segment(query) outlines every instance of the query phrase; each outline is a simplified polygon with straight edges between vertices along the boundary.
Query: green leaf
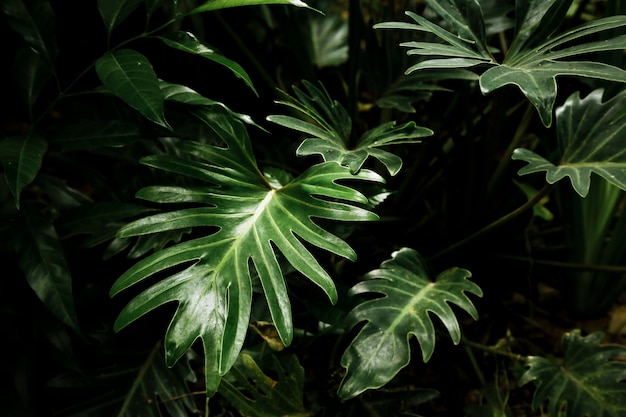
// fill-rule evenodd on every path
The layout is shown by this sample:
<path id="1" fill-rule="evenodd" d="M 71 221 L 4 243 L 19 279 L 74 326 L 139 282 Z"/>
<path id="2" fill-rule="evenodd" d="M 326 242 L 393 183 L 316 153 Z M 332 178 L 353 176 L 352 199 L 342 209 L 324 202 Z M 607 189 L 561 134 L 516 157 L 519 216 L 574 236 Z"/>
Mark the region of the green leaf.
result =
<path id="1" fill-rule="evenodd" d="M 561 153 L 560 161 L 555 165 L 529 149 L 516 149 L 512 155 L 513 159 L 527 161 L 528 165 L 519 170 L 520 175 L 544 171 L 546 172 L 546 180 L 550 185 L 567 176 L 578 194 L 584 197 L 588 194 L 591 181 L 591 172 L 599 175 L 622 190 L 626 190 L 626 145 L 624 141 L 626 133 L 626 114 L 622 111 L 626 106 L 626 90 L 602 104 L 603 89 L 597 89 L 581 100 L 579 93 L 575 93 L 568 98 L 563 106 L 556 110 L 557 136 Z"/>
<path id="2" fill-rule="evenodd" d="M 0 141 L 0 161 L 4 168 L 4 176 L 15 199 L 16 208 L 20 209 L 20 196 L 23 189 L 34 180 L 41 166 L 43 157 L 47 150 L 47 144 L 45 140 L 37 134 L 32 133 L 24 136 L 15 136 L 6 138 Z"/>
<path id="3" fill-rule="evenodd" d="M 137 110 L 148 119 L 166 128 L 171 129 L 164 118 L 164 101 L 155 72 L 147 58 L 138 52 L 128 49 L 120 49 L 106 54 L 96 61 L 96 71 L 100 79 L 107 88 L 126 103 Z"/>
<path id="4" fill-rule="evenodd" d="M 49 143 L 64 151 L 87 150 L 94 150 L 106 147 L 121 147 L 127 145 L 145 138 L 145 135 L 137 124 L 113 119 L 103 120 L 84 120 L 78 119 L 53 138 Z"/>
<path id="5" fill-rule="evenodd" d="M 447 328 L 454 343 L 458 344 L 461 337 L 459 324 L 449 302 L 456 305 L 469 313 L 476 320 L 479 314 L 465 292 L 482 297 L 482 290 L 468 279 L 471 275 L 469 271 L 458 268 L 452 268 L 440 273 L 434 282 L 429 279 L 425 266 L 418 253 L 411 249 L 404 248 L 392 254 L 392 258 L 382 263 L 381 268 L 368 273 L 361 282 L 351 289 L 351 294 L 375 293 L 383 296 L 362 302 L 349 313 L 345 323 L 352 328 L 365 320 L 365 324 L 342 356 L 341 365 L 348 370 L 339 389 L 339 397 L 346 399 L 354 397 L 366 390 L 379 388 L 388 382 L 404 367 L 409 364 L 411 356 L 409 339 L 413 335 L 418 339 L 424 362 L 428 361 L 433 353 L 435 344 L 435 330 L 429 313 L 436 315 Z"/>
<path id="6" fill-rule="evenodd" d="M 194 14 L 228 8 L 245 6 L 256 5 L 282 4 L 287 5 L 292 5 L 298 7 L 311 8 L 304 2 L 300 0 L 209 0 L 187 13 L 190 14 Z"/>
<path id="7" fill-rule="evenodd" d="M 391 175 L 396 175 L 402 167 L 402 160 L 397 156 L 379 148 L 384 146 L 419 142 L 416 138 L 432 135 L 433 132 L 429 129 L 417 126 L 414 122 L 409 122 L 401 126 L 396 126 L 394 122 L 385 123 L 365 133 L 353 149 L 349 149 L 347 143 L 350 133 L 351 121 L 345 109 L 336 101 L 331 99 L 325 90 L 320 90 L 305 80 L 304 84 L 308 91 L 309 95 L 294 87 L 298 99 L 292 98 L 288 101 L 279 102 L 300 112 L 301 119 L 289 116 L 277 115 L 268 116 L 268 120 L 289 128 L 313 135 L 315 137 L 304 140 L 297 150 L 297 156 L 304 156 L 320 154 L 326 162 L 334 161 L 350 168 L 351 173 L 358 172 L 369 156 L 374 157 L 384 164 Z"/>
<path id="8" fill-rule="evenodd" d="M 548 413 L 550 417 L 558 417 L 560 408 L 565 405 L 567 416 L 620 417 L 626 415 L 626 364 L 623 360 L 626 355 L 626 348 L 618 345 L 602 345 L 603 334 L 598 332 L 590 334 L 584 338 L 577 329 L 563 336 L 563 363 L 541 357 L 531 355 L 524 364 L 528 369 L 519 379 L 520 386 L 532 381 L 536 387 L 532 404 L 533 409 L 537 409 L 548 399 Z"/>
<path id="9" fill-rule="evenodd" d="M 106 30 L 109 35 L 112 31 L 135 11 L 142 2 L 142 0 L 98 0 L 98 9 L 103 21 Z"/>
<path id="10" fill-rule="evenodd" d="M 203 57 L 226 67 L 237 77 L 241 79 L 257 94 L 252 82 L 246 71 L 237 63 L 225 57 L 219 53 L 212 47 L 198 40 L 192 33 L 188 32 L 180 31 L 157 37 L 167 45 L 178 50 Z"/>
<path id="11" fill-rule="evenodd" d="M 30 112 L 36 101 L 39 94 L 53 75 L 53 70 L 43 57 L 31 48 L 26 47 L 19 50 L 14 62 L 15 74 L 17 88 L 20 95 Z"/>
<path id="12" fill-rule="evenodd" d="M 14 238 L 13 242 L 20 266 L 30 286 L 45 305 L 59 320 L 79 333 L 79 327 L 72 292 L 72 280 L 66 260 L 54 226 L 33 206 L 26 205 L 19 213 L 13 232 Z"/>
<path id="13" fill-rule="evenodd" d="M 279 377 L 277 381 L 264 374 L 252 357 L 242 352 L 238 361 L 228 375 L 235 378 L 232 382 L 227 378 L 223 379 L 219 389 L 220 394 L 244 416 L 253 417 L 270 417 L 279 416 L 304 417 L 312 415 L 303 406 L 304 370 L 300 365 L 296 356 L 290 356 L 286 364 L 286 368 L 272 355 L 273 369 Z"/>
<path id="14" fill-rule="evenodd" d="M 144 158 L 143 163 L 159 169 L 198 179 L 206 184 L 200 187 L 148 187 L 138 192 L 138 197 L 154 202 L 192 202 L 194 207 L 159 214 L 135 221 L 119 230 L 118 237 L 127 237 L 187 228 L 199 229 L 201 237 L 163 249 L 139 262 L 120 277 L 110 290 L 113 295 L 155 274 L 169 269 L 169 275 L 133 299 L 122 311 L 115 325 L 118 330 L 163 304 L 176 301 L 178 306 L 165 338 L 167 364 L 174 364 L 199 337 L 203 341 L 206 364 L 206 389 L 209 396 L 216 391 L 221 378 L 233 365 L 244 341 L 250 315 L 252 292 L 250 266 L 254 267 L 260 278 L 272 317 L 284 345 L 291 343 L 293 332 L 290 303 L 283 275 L 277 259 L 277 250 L 297 270 L 320 287 L 333 302 L 338 298 L 333 281 L 305 246 L 304 242 L 352 260 L 357 256 L 347 244 L 315 223 L 313 218 L 341 221 L 368 221 L 377 219 L 376 215 L 355 205 L 367 203 L 367 198 L 352 188 L 336 183 L 341 180 L 382 181 L 375 173 L 363 169 L 357 176 L 333 162 L 315 165 L 281 188 L 272 188 L 257 168 L 247 133 L 242 123 L 232 118 L 226 110 L 217 107 L 209 111 L 194 112 L 225 142 L 226 148 L 189 141 L 181 143 L 180 150 L 188 154 L 188 159 L 164 154 Z"/>

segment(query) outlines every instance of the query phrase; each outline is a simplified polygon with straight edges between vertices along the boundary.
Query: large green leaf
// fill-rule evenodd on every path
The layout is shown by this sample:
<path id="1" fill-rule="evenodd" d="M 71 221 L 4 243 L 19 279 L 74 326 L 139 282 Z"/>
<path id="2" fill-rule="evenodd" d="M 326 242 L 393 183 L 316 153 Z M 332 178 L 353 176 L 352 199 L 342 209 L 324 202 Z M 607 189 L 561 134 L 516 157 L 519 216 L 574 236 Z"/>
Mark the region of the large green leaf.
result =
<path id="1" fill-rule="evenodd" d="M 626 355 L 626 348 L 618 345 L 602 345 L 603 334 L 598 332 L 582 337 L 579 330 L 575 330 L 563 336 L 563 363 L 537 356 L 528 357 L 525 364 L 528 369 L 520 378 L 519 384 L 522 385 L 532 381 L 536 387 L 532 403 L 533 409 L 537 409 L 548 399 L 548 417 L 556 417 L 562 415 L 559 410 L 565 406 L 567 416 L 612 417 L 623 417 L 626 413 L 626 364 L 623 360 Z"/>
<path id="2" fill-rule="evenodd" d="M 106 54 L 96 61 L 96 71 L 100 79 L 109 90 L 129 105 L 139 111 L 142 115 L 160 125 L 169 128 L 164 116 L 164 101 L 157 77 L 148 59 L 143 55 L 136 51 L 128 49 L 120 49 Z"/>
<path id="3" fill-rule="evenodd" d="M 315 136 L 303 141 L 297 150 L 299 156 L 318 154 L 322 156 L 325 161 L 333 161 L 349 167 L 351 172 L 355 173 L 359 171 L 369 156 L 376 158 L 385 165 L 391 175 L 396 175 L 400 170 L 403 162 L 398 156 L 379 148 L 390 145 L 412 143 L 419 143 L 418 138 L 432 135 L 432 130 L 418 126 L 413 122 L 409 122 L 401 126 L 396 126 L 394 122 L 385 123 L 363 134 L 354 148 L 349 148 L 349 139 L 352 122 L 345 109 L 341 104 L 331 98 L 325 90 L 321 90 L 305 80 L 304 84 L 308 95 L 296 87 L 294 88 L 297 98 L 290 97 L 288 101 L 279 102 L 299 112 L 300 118 L 282 115 L 268 115 L 268 120 L 283 126 Z"/>
<path id="4" fill-rule="evenodd" d="M 21 268 L 30 286 L 50 311 L 65 324 L 79 332 L 79 327 L 72 292 L 72 280 L 66 260 L 54 226 L 34 206 L 26 205 L 19 213 L 17 221 L 14 225 L 13 236 L 14 248 Z"/>
<path id="5" fill-rule="evenodd" d="M 132 12 L 136 10 L 143 0 L 98 0 L 98 9 L 103 21 L 106 30 L 109 35 L 113 30 L 127 18 L 129 17 Z"/>
<path id="6" fill-rule="evenodd" d="M 208 0 L 188 13 L 188 14 L 192 14 L 223 9 L 228 8 L 245 6 L 256 5 L 282 4 L 300 7 L 310 8 L 306 3 L 300 0 Z"/>
<path id="7" fill-rule="evenodd" d="M 288 358 L 286 368 L 273 356 L 273 369 L 278 375 L 277 381 L 264 374 L 252 357 L 242 352 L 239 359 L 228 375 L 234 377 L 231 382 L 228 378 L 224 378 L 219 388 L 220 394 L 236 408 L 245 417 L 272 417 L 279 416 L 304 417 L 312 415 L 303 407 L 304 370 L 300 365 L 295 355 Z"/>
<path id="8" fill-rule="evenodd" d="M 43 157 L 47 150 L 47 142 L 41 137 L 34 133 L 28 135 L 9 137 L 0 141 L 0 161 L 4 168 L 4 176 L 15 199 L 16 206 L 19 210 L 20 204 L 20 196 L 23 189 L 34 180 L 41 166 Z"/>
<path id="9" fill-rule="evenodd" d="M 154 215 L 131 223 L 120 230 L 118 237 L 128 237 L 192 227 L 205 227 L 206 235 L 162 250 L 139 262 L 119 278 L 110 291 L 113 295 L 159 272 L 169 270 L 169 275 L 133 299 L 122 311 L 114 327 L 119 330 L 150 311 L 168 302 L 176 302 L 178 306 L 165 338 L 166 358 L 169 365 L 176 362 L 199 337 L 203 341 L 206 364 L 206 389 L 209 396 L 216 391 L 221 378 L 232 366 L 242 346 L 248 325 L 252 293 L 250 268 L 254 267 L 262 284 L 271 314 L 283 343 L 288 346 L 293 336 L 289 298 L 276 252 L 280 252 L 294 268 L 319 286 L 334 303 L 337 297 L 334 283 L 303 243 L 313 245 L 349 259 L 355 259 L 355 253 L 344 241 L 326 231 L 314 222 L 313 218 L 347 221 L 375 220 L 378 216 L 355 205 L 367 203 L 367 198 L 355 190 L 336 182 L 340 180 L 383 181 L 376 173 L 364 170 L 353 176 L 348 170 L 333 162 L 315 165 L 288 184 L 273 189 L 257 168 L 248 136 L 242 123 L 232 118 L 226 110 L 217 107 L 209 111 L 197 111 L 196 115 L 208 125 L 227 147 L 213 146 L 197 142 L 181 142 L 180 149 L 193 157 L 184 158 L 167 155 L 157 155 L 143 159 L 143 163 L 164 170 L 194 178 L 205 184 L 191 187 L 161 186 L 148 187 L 138 192 L 138 197 L 160 203 L 192 202 L 195 207 Z"/>
<path id="10" fill-rule="evenodd" d="M 345 323 L 351 328 L 362 322 L 366 323 L 341 357 L 341 365 L 348 370 L 338 392 L 342 398 L 353 398 L 368 389 L 379 388 L 388 382 L 404 367 L 410 362 L 410 336 L 415 336 L 420 344 L 423 360 L 428 361 L 433 353 L 435 345 L 435 330 L 429 313 L 436 315 L 448 330 L 455 344 L 459 343 L 461 336 L 460 327 L 450 303 L 454 304 L 468 312 L 474 319 L 478 319 L 478 313 L 466 293 L 482 296 L 482 290 L 468 279 L 471 275 L 469 271 L 453 267 L 439 274 L 434 283 L 428 276 L 426 267 L 416 251 L 405 248 L 393 253 L 391 259 L 382 263 L 381 268 L 368 273 L 364 280 L 351 289 L 351 294 L 375 293 L 383 296 L 362 302 L 349 313 Z"/>
<path id="11" fill-rule="evenodd" d="M 606 102 L 602 103 L 603 89 L 597 89 L 581 100 L 579 93 L 575 93 L 568 98 L 563 106 L 557 109 L 556 114 L 557 134 L 561 156 L 557 165 L 528 149 L 515 149 L 512 159 L 527 161 L 528 165 L 519 170 L 520 175 L 544 171 L 546 172 L 546 181 L 551 184 L 567 176 L 578 194 L 584 197 L 588 194 L 591 182 L 591 173 L 595 173 L 621 189 L 626 190 L 626 114 L 623 110 L 626 106 L 626 90 Z"/>
<path id="12" fill-rule="evenodd" d="M 218 52 L 212 47 L 198 40 L 192 33 L 188 32 L 179 31 L 159 37 L 165 44 L 175 49 L 203 57 L 226 67 L 236 76 L 241 79 L 256 93 L 256 91 L 249 76 L 243 68 L 237 63 L 227 58 Z"/>

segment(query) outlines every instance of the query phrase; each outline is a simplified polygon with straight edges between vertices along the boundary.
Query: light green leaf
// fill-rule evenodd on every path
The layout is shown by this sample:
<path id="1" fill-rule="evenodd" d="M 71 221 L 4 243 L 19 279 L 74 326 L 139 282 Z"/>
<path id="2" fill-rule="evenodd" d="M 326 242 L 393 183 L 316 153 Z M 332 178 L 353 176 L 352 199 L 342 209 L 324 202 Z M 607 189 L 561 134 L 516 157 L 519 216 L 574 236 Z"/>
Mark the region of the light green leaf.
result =
<path id="1" fill-rule="evenodd" d="M 266 376 L 250 355 L 242 353 L 238 361 L 228 374 L 235 379 L 231 382 L 228 378 L 224 378 L 219 388 L 220 394 L 244 416 L 253 417 L 273 417 L 278 416 L 301 417 L 311 416 L 311 413 L 306 410 L 303 405 L 304 370 L 300 365 L 296 357 L 292 355 L 287 359 L 286 368 L 272 355 L 273 369 L 278 377 L 278 381 Z"/>
<path id="2" fill-rule="evenodd" d="M 23 188 L 32 182 L 35 178 L 41 166 L 43 157 L 47 150 L 47 142 L 37 134 L 32 133 L 28 135 L 8 137 L 0 141 L 0 161 L 4 168 L 4 176 L 15 199 L 16 208 L 20 209 L 20 196 Z"/>
<path id="3" fill-rule="evenodd" d="M 525 365 L 529 369 L 520 377 L 519 384 L 522 385 L 532 381 L 536 388 L 531 406 L 536 410 L 548 399 L 548 417 L 556 417 L 560 415 L 559 411 L 565 404 L 567 416 L 619 417 L 626 415 L 626 364 L 623 360 L 626 355 L 626 348 L 618 345 L 602 345 L 603 334 L 598 332 L 582 337 L 578 329 L 563 335 L 563 363 L 533 355 L 527 359 Z"/>
<path id="4" fill-rule="evenodd" d="M 228 8 L 245 6 L 256 5 L 283 4 L 286 5 L 292 5 L 298 7 L 311 8 L 304 2 L 300 0 L 209 0 L 197 7 L 187 14 L 194 14 Z"/>
<path id="5" fill-rule="evenodd" d="M 284 279 L 277 257 L 277 251 L 297 270 L 320 287 L 333 302 L 338 298 L 333 281 L 306 247 L 304 242 L 352 260 L 356 257 L 354 251 L 342 240 L 328 232 L 314 222 L 313 218 L 341 221 L 374 221 L 378 216 L 355 205 L 367 203 L 367 198 L 356 190 L 336 182 L 350 179 L 379 182 L 383 179 L 371 171 L 362 170 L 357 176 L 333 162 L 313 166 L 282 188 L 272 188 L 257 168 L 247 133 L 242 123 L 232 118 L 226 110 L 216 107 L 209 111 L 194 112 L 225 142 L 226 148 L 193 142 L 181 142 L 181 150 L 189 154 L 189 159 L 162 154 L 146 158 L 142 162 L 159 169 L 195 178 L 206 184 L 200 187 L 149 187 L 137 193 L 140 198 L 159 203 L 192 202 L 195 207 L 154 215 L 131 223 L 119 230 L 118 237 L 127 237 L 187 228 L 203 229 L 206 235 L 161 250 L 139 262 L 119 278 L 110 291 L 113 295 L 155 274 L 172 268 L 169 276 L 150 287 L 130 302 L 121 313 L 114 327 L 119 330 L 150 311 L 168 302 L 177 302 L 178 306 L 165 338 L 167 364 L 174 364 L 199 337 L 203 341 L 206 364 L 206 389 L 209 396 L 216 391 L 221 378 L 232 366 L 242 347 L 249 321 L 252 292 L 250 266 L 254 267 L 262 284 L 272 317 L 282 341 L 286 346 L 291 342 L 293 335 L 290 304 Z"/>
<path id="6" fill-rule="evenodd" d="M 113 30 L 127 18 L 129 17 L 132 12 L 136 10 L 143 0 L 98 0 L 98 9 L 103 21 L 106 30 L 109 35 Z"/>
<path id="7" fill-rule="evenodd" d="M 13 232 L 14 238 L 13 242 L 20 266 L 30 286 L 45 305 L 59 320 L 76 331 L 80 332 L 72 292 L 72 280 L 66 260 L 54 226 L 34 206 L 26 205 L 19 213 Z"/>
<path id="8" fill-rule="evenodd" d="M 365 321 L 363 327 L 342 356 L 341 365 L 348 370 L 339 389 L 339 397 L 346 399 L 354 397 L 366 390 L 379 388 L 388 382 L 411 361 L 409 337 L 415 336 L 420 345 L 423 361 L 428 361 L 433 353 L 435 344 L 435 330 L 429 313 L 436 315 L 447 328 L 454 343 L 459 343 L 461 336 L 460 326 L 449 303 L 454 304 L 469 313 L 474 319 L 478 319 L 478 313 L 466 293 L 482 296 L 482 290 L 468 279 L 471 275 L 469 271 L 458 268 L 451 268 L 441 273 L 434 282 L 429 279 L 424 262 L 413 249 L 403 248 L 393 254 L 391 259 L 382 263 L 381 268 L 368 273 L 361 282 L 351 289 L 351 294 L 376 293 L 382 297 L 362 302 L 349 313 L 345 323 L 351 328 Z"/>
<path id="9" fill-rule="evenodd" d="M 179 31 L 158 37 L 167 45 L 175 49 L 185 52 L 203 57 L 226 67 L 236 76 L 241 79 L 257 94 L 255 89 L 249 76 L 243 68 L 237 63 L 225 57 L 210 46 L 198 40 L 192 33 L 188 32 Z"/>
<path id="10" fill-rule="evenodd" d="M 122 49 L 105 54 L 96 61 L 96 71 L 101 81 L 110 91 L 150 120 L 164 127 L 170 129 L 164 117 L 164 104 L 157 77 L 148 59 L 138 52 L 128 49 Z"/>
<path id="11" fill-rule="evenodd" d="M 584 197 L 588 194 L 591 181 L 591 172 L 599 175 L 622 190 L 626 190 L 626 142 L 626 114 L 622 111 L 626 106 L 626 90 L 602 104 L 603 89 L 597 89 L 581 100 L 578 92 L 569 97 L 563 106 L 556 110 L 557 135 L 562 156 L 556 165 L 528 149 L 515 149 L 512 159 L 527 161 L 528 165 L 519 170 L 520 175 L 544 171 L 546 172 L 546 181 L 551 184 L 567 176 L 578 194 Z"/>
<path id="12" fill-rule="evenodd" d="M 402 167 L 402 161 L 398 156 L 378 148 L 389 145 L 412 143 L 419 143 L 418 138 L 432 135 L 432 131 L 410 122 L 398 127 L 394 122 L 385 123 L 365 133 L 354 148 L 349 149 L 347 143 L 350 135 L 351 121 L 345 109 L 338 102 L 331 99 L 325 90 L 320 90 L 308 82 L 303 82 L 310 95 L 294 87 L 298 98 L 280 102 L 298 111 L 302 120 L 291 116 L 275 115 L 268 116 L 268 120 L 289 128 L 313 135 L 315 137 L 304 140 L 297 150 L 297 155 L 302 156 L 317 154 L 321 155 L 326 162 L 334 161 L 350 168 L 351 173 L 358 172 L 369 156 L 374 157 L 384 164 L 391 175 L 396 175 Z"/>

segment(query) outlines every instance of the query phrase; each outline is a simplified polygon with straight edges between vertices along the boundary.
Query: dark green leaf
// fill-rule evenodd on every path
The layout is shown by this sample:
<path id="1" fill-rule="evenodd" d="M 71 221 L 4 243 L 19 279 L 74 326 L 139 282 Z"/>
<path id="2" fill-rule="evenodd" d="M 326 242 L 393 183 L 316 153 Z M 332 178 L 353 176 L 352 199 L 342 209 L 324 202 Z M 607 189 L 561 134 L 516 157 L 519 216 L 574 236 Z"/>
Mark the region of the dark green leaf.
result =
<path id="1" fill-rule="evenodd" d="M 621 189 L 626 191 L 626 142 L 626 114 L 622 111 L 626 106 L 626 90 L 602 104 L 603 89 L 594 91 L 582 100 L 577 92 L 569 97 L 564 105 L 557 110 L 557 134 L 562 155 L 558 164 L 554 164 L 528 149 L 515 149 L 512 158 L 530 163 L 519 171 L 519 175 L 546 171 L 546 181 L 551 184 L 567 176 L 578 194 L 584 197 L 588 194 L 591 181 L 591 173 L 595 173 Z"/>
<path id="2" fill-rule="evenodd" d="M 40 168 L 43 157 L 47 150 L 47 143 L 43 138 L 33 133 L 28 135 L 9 137 L 0 141 L 0 161 L 4 168 L 4 176 L 15 199 L 16 206 L 19 210 L 20 204 L 20 196 L 23 188 L 32 182 L 35 178 Z"/>
<path id="3" fill-rule="evenodd" d="M 110 91 L 150 120 L 164 127 L 169 128 L 164 116 L 164 109 L 163 98 L 156 75 L 148 59 L 138 52 L 128 49 L 122 49 L 113 52 L 109 52 L 96 61 L 96 71 L 101 81 Z"/>
<path id="4" fill-rule="evenodd" d="M 142 0 L 98 0 L 98 9 L 107 32 L 109 34 L 131 14 L 142 2 Z"/>
<path id="5" fill-rule="evenodd" d="M 31 111 L 39 94 L 53 74 L 52 69 L 42 56 L 29 47 L 25 47 L 20 50 L 15 58 L 14 66 L 15 70 L 15 75 L 18 91 L 27 108 Z"/>
<path id="6" fill-rule="evenodd" d="M 603 333 L 593 333 L 585 337 L 581 336 L 579 329 L 563 335 L 563 363 L 559 364 L 552 360 L 536 356 L 529 357 L 525 364 L 528 369 L 519 379 L 520 386 L 532 381 L 536 388 L 532 403 L 533 409 L 538 409 L 547 399 L 548 403 L 548 412 L 551 417 L 561 415 L 558 410 L 566 404 L 566 416 L 621 417 L 626 414 L 626 364 L 623 360 L 626 355 L 626 348 L 618 345 L 602 345 Z"/>
<path id="7" fill-rule="evenodd" d="M 345 399 L 354 397 L 368 389 L 379 388 L 388 382 L 409 363 L 411 358 L 409 338 L 414 335 L 420 344 L 423 360 L 428 361 L 433 353 L 435 344 L 435 331 L 430 314 L 434 314 L 443 322 L 455 344 L 460 343 L 461 331 L 456 316 L 449 303 L 456 305 L 469 313 L 476 320 L 479 314 L 465 292 L 482 297 L 482 290 L 468 279 L 471 275 L 469 271 L 457 268 L 448 269 L 439 275 L 434 282 L 430 280 L 420 256 L 412 249 L 404 248 L 393 254 L 391 259 L 382 263 L 381 268 L 368 273 L 361 282 L 351 289 L 351 294 L 374 293 L 382 297 L 362 302 L 349 313 L 345 323 L 352 328 L 365 320 L 366 323 L 341 357 L 341 365 L 348 370 L 339 389 L 339 396 Z"/>
<path id="8" fill-rule="evenodd" d="M 300 7 L 310 8 L 306 3 L 300 0 L 208 0 L 188 13 L 193 14 L 235 7 L 255 5 L 276 4 L 282 4 Z"/>
<path id="9" fill-rule="evenodd" d="M 113 119 L 105 120 L 99 120 L 77 120 L 61 132 L 51 141 L 51 145 L 54 145 L 65 151 L 82 150 L 95 150 L 104 147 L 121 147 L 145 138 L 145 136 L 138 125 L 133 123 Z"/>

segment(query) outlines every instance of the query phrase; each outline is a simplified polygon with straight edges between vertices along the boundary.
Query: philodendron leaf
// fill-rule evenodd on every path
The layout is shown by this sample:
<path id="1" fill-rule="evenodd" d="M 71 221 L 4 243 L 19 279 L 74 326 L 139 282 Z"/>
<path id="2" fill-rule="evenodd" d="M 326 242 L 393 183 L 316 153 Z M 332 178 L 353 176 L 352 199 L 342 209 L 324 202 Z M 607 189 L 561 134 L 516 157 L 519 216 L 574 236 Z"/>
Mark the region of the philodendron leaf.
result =
<path id="1" fill-rule="evenodd" d="M 108 34 L 109 34 L 131 14 L 142 2 L 142 0 L 98 0 L 98 9 Z"/>
<path id="2" fill-rule="evenodd" d="M 231 368 L 241 349 L 249 323 L 252 296 L 251 267 L 255 269 L 261 282 L 275 326 L 284 344 L 289 345 L 293 336 L 290 305 L 285 282 L 277 257 L 278 250 L 294 268 L 320 287 L 333 302 L 338 298 L 334 283 L 303 243 L 307 243 L 349 259 L 355 259 L 355 253 L 346 243 L 316 224 L 313 218 L 347 221 L 364 221 L 378 219 L 375 214 L 358 207 L 353 203 L 366 204 L 367 198 L 355 190 L 336 182 L 350 179 L 381 182 L 382 178 L 370 171 L 363 170 L 356 176 L 334 162 L 315 165 L 282 187 L 273 188 L 257 168 L 249 138 L 242 123 L 232 118 L 225 109 L 216 106 L 210 112 L 199 110 L 194 113 L 225 142 L 226 147 L 213 146 L 197 142 L 181 142 L 180 150 L 189 154 L 189 159 L 163 154 L 144 158 L 143 164 L 200 180 L 203 185 L 190 187 L 178 186 L 152 186 L 139 191 L 138 197 L 157 203 L 192 203 L 194 207 L 150 216 L 133 222 L 119 230 L 118 237 L 129 237 L 193 227 L 206 235 L 161 250 L 139 262 L 120 277 L 110 290 L 113 295 L 157 273 L 169 270 L 169 275 L 140 294 L 123 309 L 114 327 L 118 330 L 163 304 L 176 301 L 178 307 L 165 337 L 166 360 L 171 366 L 200 338 L 203 342 L 206 364 L 205 372 L 207 394 L 211 395 L 217 390 L 221 377 Z"/>
<path id="3" fill-rule="evenodd" d="M 99 78 L 110 91 L 151 121 L 169 129 L 169 126 L 164 116 L 164 100 L 159 86 L 159 82 L 150 62 L 145 56 L 136 51 L 128 49 L 120 49 L 106 54 L 97 60 L 95 67 Z"/>
<path id="4" fill-rule="evenodd" d="M 622 112 L 626 105 L 626 90 L 606 102 L 602 103 L 603 89 L 597 89 L 581 100 L 579 93 L 575 93 L 568 98 L 563 106 L 557 109 L 556 114 L 557 134 L 561 156 L 560 161 L 555 165 L 529 149 L 515 149 L 512 159 L 527 161 L 528 165 L 519 170 L 520 175 L 544 171 L 546 172 L 546 181 L 551 184 L 567 176 L 578 194 L 584 197 L 588 194 L 591 182 L 591 172 L 599 175 L 622 190 L 626 190 L 626 113 Z"/>
<path id="5" fill-rule="evenodd" d="M 219 53 L 212 47 L 198 40 L 192 33 L 188 32 L 179 31 L 159 37 L 165 44 L 178 50 L 200 56 L 222 65 L 229 69 L 234 75 L 241 79 L 256 93 L 257 93 L 248 74 L 239 64 L 227 58 Z"/>
<path id="6" fill-rule="evenodd" d="M 393 253 L 391 259 L 382 263 L 381 268 L 367 273 L 364 280 L 351 289 L 351 294 L 375 293 L 383 296 L 362 302 L 349 313 L 345 323 L 351 328 L 365 321 L 363 327 L 342 356 L 341 364 L 347 371 L 339 389 L 340 397 L 346 399 L 354 397 L 366 390 L 379 388 L 388 382 L 411 361 L 409 337 L 415 336 L 420 344 L 423 360 L 428 361 L 433 353 L 435 344 L 435 330 L 429 313 L 436 315 L 447 328 L 454 343 L 459 343 L 461 336 L 459 324 L 449 303 L 454 304 L 469 313 L 474 319 L 478 319 L 478 313 L 466 293 L 482 296 L 482 290 L 468 279 L 471 275 L 469 271 L 458 268 L 451 268 L 441 273 L 434 282 L 428 277 L 424 263 L 416 251 L 406 248 Z"/>
<path id="7" fill-rule="evenodd" d="M 626 415 L 626 361 L 626 348 L 618 345 L 602 345 L 603 334 L 598 332 L 582 337 L 579 330 L 575 330 L 563 336 L 563 363 L 541 357 L 533 356 L 527 359 L 525 365 L 528 369 L 519 379 L 519 384 L 522 385 L 532 381 L 536 387 L 532 404 L 533 409 L 538 409 L 547 399 L 549 417 L 561 416 L 560 410 L 565 406 L 567 416 L 620 417 Z"/>
<path id="8" fill-rule="evenodd" d="M 303 406 L 304 369 L 300 365 L 296 357 L 291 355 L 286 364 L 286 368 L 273 356 L 273 370 L 278 374 L 278 381 L 266 376 L 250 355 L 242 353 L 238 361 L 228 374 L 234 377 L 232 383 L 228 378 L 224 378 L 219 388 L 219 393 L 243 415 L 249 417 L 272 417 L 277 416 L 306 417 L 312 415 Z"/>
<path id="9" fill-rule="evenodd" d="M 429 136 L 433 133 L 430 129 L 417 126 L 414 122 L 409 122 L 401 126 L 396 126 L 394 122 L 385 123 L 363 134 L 355 147 L 350 149 L 348 144 L 351 128 L 351 120 L 343 106 L 336 101 L 331 99 L 326 91 L 316 88 L 313 84 L 303 81 L 309 95 L 294 87 L 297 98 L 291 98 L 287 101 L 278 102 L 300 112 L 300 118 L 281 115 L 271 115 L 266 119 L 280 125 L 315 136 L 303 141 L 297 150 L 297 155 L 304 156 L 319 154 L 326 162 L 333 161 L 348 167 L 352 173 L 358 172 L 369 156 L 374 157 L 384 164 L 391 175 L 397 175 L 402 165 L 402 160 L 397 156 L 380 148 L 384 146 L 420 142 L 417 138 Z"/>
<path id="10" fill-rule="evenodd" d="M 79 332 L 79 327 L 72 292 L 72 280 L 66 260 L 54 226 L 33 206 L 26 205 L 19 213 L 13 232 L 13 244 L 21 268 L 30 286 L 48 309 L 63 323 Z"/>
<path id="11" fill-rule="evenodd" d="M 311 8 L 304 2 L 300 0 L 209 0 L 187 13 L 190 14 L 195 14 L 203 12 L 235 7 L 255 5 L 261 5 L 278 4 L 291 5 L 299 7 Z"/>
<path id="12" fill-rule="evenodd" d="M 48 146 L 46 141 L 41 137 L 34 133 L 28 135 L 9 137 L 0 141 L 0 161 L 4 168 L 4 176 L 15 199 L 16 206 L 19 210 L 20 204 L 20 198 L 23 188 L 32 182 L 35 178 L 41 167 L 42 160 Z"/>

